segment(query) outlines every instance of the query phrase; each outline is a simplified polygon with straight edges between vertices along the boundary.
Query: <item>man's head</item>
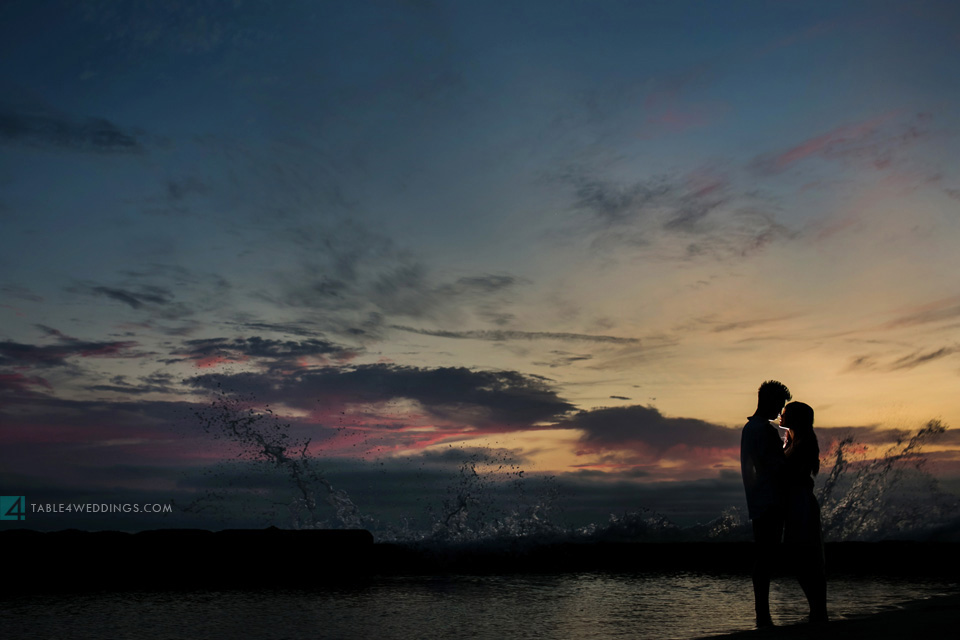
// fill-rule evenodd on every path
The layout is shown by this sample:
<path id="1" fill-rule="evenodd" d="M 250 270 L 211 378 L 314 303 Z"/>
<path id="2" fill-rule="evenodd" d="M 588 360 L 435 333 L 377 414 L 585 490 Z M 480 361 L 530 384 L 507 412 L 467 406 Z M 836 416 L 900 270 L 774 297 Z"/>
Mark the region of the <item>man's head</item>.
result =
<path id="1" fill-rule="evenodd" d="M 767 419 L 773 419 L 779 415 L 784 406 L 788 401 L 792 400 L 792 396 L 788 388 L 782 383 L 778 381 L 769 380 L 762 383 L 758 390 L 758 404 L 756 414 L 757 415 Z"/>

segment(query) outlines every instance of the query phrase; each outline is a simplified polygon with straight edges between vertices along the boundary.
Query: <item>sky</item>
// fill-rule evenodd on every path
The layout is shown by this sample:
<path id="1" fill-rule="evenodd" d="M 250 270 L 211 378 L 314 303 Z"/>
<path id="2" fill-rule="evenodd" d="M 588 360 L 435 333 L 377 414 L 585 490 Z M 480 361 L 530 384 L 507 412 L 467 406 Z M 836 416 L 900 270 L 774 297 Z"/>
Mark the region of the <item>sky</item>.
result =
<path id="1" fill-rule="evenodd" d="M 435 490 L 438 476 L 401 492 L 396 480 L 415 469 L 453 472 L 471 455 L 560 481 L 579 501 L 609 513 L 651 506 L 690 522 L 743 502 L 738 463 L 739 429 L 753 411 L 760 382 L 777 378 L 815 409 L 822 447 L 848 433 L 875 452 L 933 419 L 960 425 L 960 285 L 956 247 L 960 239 L 960 81 L 960 8 L 954 2 L 570 2 L 566 1 L 150 2 L 11 0 L 0 7 L 0 486 L 36 502 L 181 500 L 241 475 L 254 493 L 273 481 L 221 465 L 238 447 L 205 431 L 196 415 L 218 397 L 270 410 L 315 457 L 369 501 L 395 506 Z M 947 480 L 960 478 L 960 437 L 950 430 L 928 448 L 930 468 Z M 34 526 L 100 526 L 68 517 Z"/>

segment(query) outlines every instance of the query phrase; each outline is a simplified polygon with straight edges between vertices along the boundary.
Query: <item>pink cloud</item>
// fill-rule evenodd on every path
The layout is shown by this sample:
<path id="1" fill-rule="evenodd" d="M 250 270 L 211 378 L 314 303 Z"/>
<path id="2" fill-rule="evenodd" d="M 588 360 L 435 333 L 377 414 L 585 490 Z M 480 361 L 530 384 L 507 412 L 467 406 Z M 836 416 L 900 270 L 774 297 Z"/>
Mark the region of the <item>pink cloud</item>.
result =
<path id="1" fill-rule="evenodd" d="M 767 169 L 776 172 L 782 171 L 795 163 L 810 157 L 824 154 L 841 145 L 845 145 L 872 135 L 882 126 L 899 114 L 895 111 L 884 114 L 861 123 L 843 126 L 826 133 L 810 139 L 769 159 L 763 163 Z"/>
<path id="2" fill-rule="evenodd" d="M 16 393 L 34 393 L 33 388 L 37 387 L 41 387 L 52 391 L 52 385 L 45 379 L 38 376 L 32 376 L 30 377 L 17 373 L 11 374 L 0 374 L 0 391 L 12 391 Z"/>

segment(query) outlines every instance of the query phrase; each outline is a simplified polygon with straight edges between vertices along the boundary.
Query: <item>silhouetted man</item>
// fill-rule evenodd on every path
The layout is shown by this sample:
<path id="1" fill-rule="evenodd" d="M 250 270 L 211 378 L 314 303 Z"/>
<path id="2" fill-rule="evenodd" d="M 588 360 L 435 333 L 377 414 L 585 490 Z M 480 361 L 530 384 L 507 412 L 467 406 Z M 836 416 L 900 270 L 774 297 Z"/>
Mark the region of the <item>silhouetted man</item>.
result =
<path id="1" fill-rule="evenodd" d="M 741 469 L 748 507 L 748 512 L 753 527 L 756 559 L 753 572 L 753 582 L 757 627 L 773 626 L 769 605 L 769 590 L 772 568 L 783 536 L 785 508 L 785 468 L 786 460 L 779 431 L 770 421 L 778 417 L 787 401 L 793 399 L 786 385 L 776 381 L 766 381 L 759 387 L 757 411 L 748 420 L 742 431 L 741 444 Z"/>

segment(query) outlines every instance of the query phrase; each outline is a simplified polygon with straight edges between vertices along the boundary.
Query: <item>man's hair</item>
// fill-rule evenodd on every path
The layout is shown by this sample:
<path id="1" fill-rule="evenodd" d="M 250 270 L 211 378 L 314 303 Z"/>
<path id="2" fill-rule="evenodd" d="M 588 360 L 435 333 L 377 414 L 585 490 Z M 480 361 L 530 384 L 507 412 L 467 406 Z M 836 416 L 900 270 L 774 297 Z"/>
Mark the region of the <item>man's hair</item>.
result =
<path id="1" fill-rule="evenodd" d="M 769 380 L 762 383 L 758 390 L 758 404 L 762 406 L 780 405 L 781 406 L 792 399 L 792 395 L 787 387 L 780 381 Z"/>

